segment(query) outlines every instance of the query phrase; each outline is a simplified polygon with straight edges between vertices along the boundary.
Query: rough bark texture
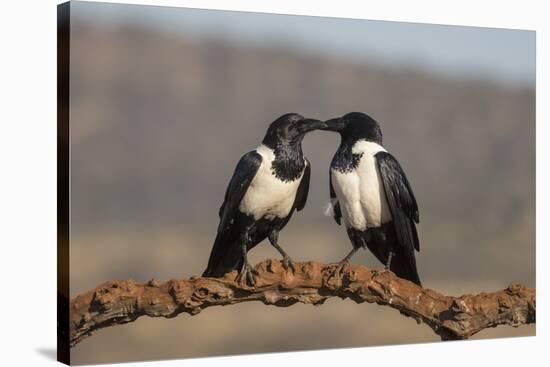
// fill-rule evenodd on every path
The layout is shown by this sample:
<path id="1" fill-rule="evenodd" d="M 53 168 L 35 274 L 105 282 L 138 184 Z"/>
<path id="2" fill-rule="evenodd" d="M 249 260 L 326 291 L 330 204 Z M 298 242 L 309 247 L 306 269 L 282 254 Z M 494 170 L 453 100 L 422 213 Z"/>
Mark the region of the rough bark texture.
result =
<path id="1" fill-rule="evenodd" d="M 252 301 L 260 301 L 267 305 L 285 307 L 298 303 L 320 305 L 331 297 L 349 298 L 358 303 L 366 302 L 389 306 L 398 310 L 403 314 L 425 323 L 444 340 L 466 339 L 484 329 L 501 325 L 517 326 L 536 322 L 536 291 L 519 284 L 512 284 L 505 289 L 497 292 L 457 297 L 445 296 L 430 289 L 422 288 L 387 271 L 373 270 L 361 265 L 349 265 L 340 273 L 334 274 L 335 264 L 327 265 L 315 262 L 297 263 L 295 273 L 285 270 L 280 262 L 275 260 L 267 260 L 256 265 L 256 287 L 252 288 L 235 283 L 236 272 L 227 274 L 225 278 L 192 278 L 188 280 L 170 280 L 163 284 L 153 279 L 145 284 L 130 280 L 117 280 L 109 281 L 71 300 L 70 345 L 75 345 L 101 328 L 132 322 L 142 315 L 170 318 L 184 312 L 193 315 L 208 307 Z"/>

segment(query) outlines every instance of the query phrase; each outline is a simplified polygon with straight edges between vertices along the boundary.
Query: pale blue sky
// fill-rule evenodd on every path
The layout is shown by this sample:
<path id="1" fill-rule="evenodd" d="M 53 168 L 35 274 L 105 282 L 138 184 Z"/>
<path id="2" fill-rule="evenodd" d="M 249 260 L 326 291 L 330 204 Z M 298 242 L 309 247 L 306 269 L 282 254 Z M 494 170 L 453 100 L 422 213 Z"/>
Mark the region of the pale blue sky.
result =
<path id="1" fill-rule="evenodd" d="M 204 37 L 225 39 L 233 43 L 258 47 L 270 47 L 274 45 L 291 48 L 298 51 L 330 56 L 360 62 L 370 61 L 395 67 L 415 68 L 442 74 L 454 78 L 480 78 L 502 83 L 535 87 L 535 32 L 531 31 L 436 25 L 351 19 L 268 14 L 120 4 L 73 2 L 73 18 L 97 21 L 104 26 L 118 26 L 129 23 L 138 23 L 167 32 L 184 34 L 190 37 Z"/>

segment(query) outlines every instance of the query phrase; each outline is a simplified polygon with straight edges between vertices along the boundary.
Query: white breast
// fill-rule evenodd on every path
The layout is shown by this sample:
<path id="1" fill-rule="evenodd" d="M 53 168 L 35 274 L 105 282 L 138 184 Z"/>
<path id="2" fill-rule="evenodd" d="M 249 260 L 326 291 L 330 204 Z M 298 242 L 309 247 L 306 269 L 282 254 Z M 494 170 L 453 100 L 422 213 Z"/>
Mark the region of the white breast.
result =
<path id="1" fill-rule="evenodd" d="M 271 163 L 275 158 L 273 150 L 261 144 L 256 150 L 262 157 L 262 163 L 256 175 L 250 185 L 240 204 L 239 209 L 242 212 L 253 216 L 256 220 L 263 217 L 270 219 L 275 217 L 284 218 L 289 214 L 294 202 L 299 185 L 303 176 L 303 171 L 299 178 L 290 182 L 283 182 L 274 176 Z"/>
<path id="2" fill-rule="evenodd" d="M 383 147 L 375 143 L 362 140 L 354 144 L 351 151 L 355 154 L 363 154 L 359 162 L 358 167 L 350 172 L 343 173 L 331 169 L 332 183 L 341 208 L 342 214 L 346 226 L 361 230 L 374 227 L 378 227 L 382 224 L 391 221 L 392 217 L 388 207 L 382 182 L 376 161 L 375 154 L 381 151 L 386 151 Z"/>

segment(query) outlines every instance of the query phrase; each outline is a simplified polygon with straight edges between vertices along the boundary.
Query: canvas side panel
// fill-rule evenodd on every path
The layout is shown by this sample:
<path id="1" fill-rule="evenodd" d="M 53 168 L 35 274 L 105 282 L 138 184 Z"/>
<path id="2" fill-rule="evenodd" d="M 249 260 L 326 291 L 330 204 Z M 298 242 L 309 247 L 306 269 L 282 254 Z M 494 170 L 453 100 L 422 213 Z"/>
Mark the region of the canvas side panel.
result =
<path id="1" fill-rule="evenodd" d="M 70 163 L 69 154 L 70 150 L 69 127 L 69 114 L 70 42 L 70 2 L 58 5 L 57 10 L 57 360 L 63 363 L 70 364 L 69 324 L 70 317 L 69 300 L 69 209 L 69 167 Z"/>

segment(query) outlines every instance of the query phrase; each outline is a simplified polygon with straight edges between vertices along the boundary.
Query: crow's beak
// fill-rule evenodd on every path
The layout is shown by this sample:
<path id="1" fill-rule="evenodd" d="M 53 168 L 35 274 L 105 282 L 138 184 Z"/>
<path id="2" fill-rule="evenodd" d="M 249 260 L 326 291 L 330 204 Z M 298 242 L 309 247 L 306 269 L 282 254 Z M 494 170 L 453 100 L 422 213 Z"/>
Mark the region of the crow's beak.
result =
<path id="1" fill-rule="evenodd" d="M 340 132 L 344 127 L 344 122 L 342 118 L 335 118 L 333 119 L 327 120 L 323 123 L 325 123 L 325 127 L 319 129 L 329 131 Z"/>
<path id="2" fill-rule="evenodd" d="M 326 124 L 325 122 L 319 120 L 313 119 L 302 119 L 298 124 L 297 128 L 300 132 L 305 134 L 306 133 L 314 130 L 321 129 L 325 129 L 327 125 Z"/>

